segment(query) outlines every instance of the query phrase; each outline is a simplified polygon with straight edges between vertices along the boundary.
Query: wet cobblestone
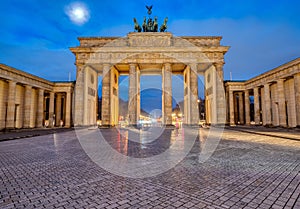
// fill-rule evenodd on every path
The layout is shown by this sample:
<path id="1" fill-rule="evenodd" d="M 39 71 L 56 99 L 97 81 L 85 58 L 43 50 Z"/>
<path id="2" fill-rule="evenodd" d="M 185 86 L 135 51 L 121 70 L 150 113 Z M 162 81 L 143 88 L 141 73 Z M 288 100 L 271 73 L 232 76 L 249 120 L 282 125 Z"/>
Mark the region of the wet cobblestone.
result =
<path id="1" fill-rule="evenodd" d="M 222 139 L 212 156 L 202 164 L 198 160 L 198 156 L 202 148 L 208 129 L 201 129 L 200 134 L 189 154 L 176 166 L 168 171 L 157 176 L 146 178 L 127 178 L 112 174 L 93 163 L 82 149 L 74 131 L 65 132 L 17 140 L 5 141 L 0 142 L 0 208 L 300 208 L 300 142 L 298 141 L 246 132 L 225 129 Z M 116 130 L 112 129 L 103 129 L 102 131 L 110 145 L 119 152 L 134 157 L 146 157 L 156 155 L 166 150 L 170 145 L 172 140 L 168 134 L 163 134 L 160 139 L 143 147 L 138 143 L 125 143 Z M 280 133 L 281 137 L 285 133 Z"/>

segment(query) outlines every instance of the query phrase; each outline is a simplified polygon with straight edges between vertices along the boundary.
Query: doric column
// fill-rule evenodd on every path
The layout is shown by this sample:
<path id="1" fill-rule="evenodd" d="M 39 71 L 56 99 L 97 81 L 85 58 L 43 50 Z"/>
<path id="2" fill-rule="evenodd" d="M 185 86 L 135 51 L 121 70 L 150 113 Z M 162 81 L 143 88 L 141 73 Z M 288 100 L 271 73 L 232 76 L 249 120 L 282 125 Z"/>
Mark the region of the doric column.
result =
<path id="1" fill-rule="evenodd" d="M 74 121 L 74 125 L 77 126 L 83 125 L 84 107 L 84 66 L 82 65 L 77 64 L 76 82 L 75 91 L 75 102 L 74 109 L 75 107 Z M 57 125 L 59 125 L 59 122 L 60 121 L 56 120 L 58 122 Z"/>
<path id="2" fill-rule="evenodd" d="M 277 81 L 277 85 L 278 103 L 279 121 L 279 125 L 285 127 L 287 126 L 286 121 L 286 107 L 285 102 L 284 85 L 284 79 L 280 79 Z"/>
<path id="3" fill-rule="evenodd" d="M 253 89 L 254 93 L 254 114 L 255 124 L 258 125 L 260 124 L 260 112 L 259 97 L 259 89 L 260 88 L 256 87 Z"/>
<path id="4" fill-rule="evenodd" d="M 244 104 L 245 108 L 245 121 L 246 125 L 250 125 L 250 103 L 249 94 L 249 90 L 245 90 L 244 92 L 244 96 L 245 100 L 244 98 L 245 106 Z"/>
<path id="5" fill-rule="evenodd" d="M 128 106 L 129 120 L 129 124 L 132 125 L 137 125 L 139 115 L 137 109 L 141 107 L 136 106 L 138 105 L 138 87 L 139 83 L 138 85 L 139 78 L 138 80 L 137 65 L 135 64 L 129 64 L 129 95 Z"/>
<path id="6" fill-rule="evenodd" d="M 265 125 L 270 125 L 272 123 L 271 120 L 271 107 L 270 92 L 270 88 L 269 84 L 265 84 L 264 87 L 264 98 L 265 114 L 264 112 L 265 116 L 265 121 L 266 119 L 265 123 L 264 121 Z"/>
<path id="7" fill-rule="evenodd" d="M 62 97 L 61 93 L 57 93 L 56 96 L 56 102 L 55 121 L 56 119 L 55 124 L 56 126 L 60 126 L 61 114 Z"/>
<path id="8" fill-rule="evenodd" d="M 278 104 L 278 99 L 277 88 L 277 84 L 272 84 L 274 85 L 270 86 L 271 94 L 271 98 L 272 102 L 271 103 L 272 119 L 272 125 L 277 126 L 279 126 L 279 121 Z"/>
<path id="9" fill-rule="evenodd" d="M 239 120 L 240 124 L 244 124 L 244 105 L 243 98 L 243 94 L 242 92 L 238 92 L 239 106 Z"/>
<path id="10" fill-rule="evenodd" d="M 7 83 L 3 80 L 0 80 L 0 130 L 5 129 L 5 125 L 6 121 L 5 120 L 6 114 L 6 110 L 7 94 L 8 92 L 6 87 Z"/>
<path id="11" fill-rule="evenodd" d="M 223 68 L 224 62 L 217 62 L 219 63 L 215 63 L 214 65 L 216 69 L 217 74 L 216 83 L 216 110 L 217 108 L 216 117 L 216 123 L 219 124 L 224 124 L 226 121 L 226 103 L 224 86 L 223 79 Z"/>
<path id="12" fill-rule="evenodd" d="M 294 84 L 294 79 L 288 79 L 287 81 L 286 79 L 285 86 L 286 90 L 285 93 L 285 97 L 287 101 L 287 110 L 288 124 L 286 124 L 290 127 L 295 127 L 297 126 L 296 109 L 295 93 Z"/>
<path id="13" fill-rule="evenodd" d="M 189 64 L 185 69 L 183 74 L 184 76 L 184 123 L 186 124 L 190 124 L 190 117 L 191 113 L 190 108 L 191 105 L 190 104 L 191 99 L 190 98 L 191 93 L 190 92 L 190 72 L 191 70 Z M 210 106 L 208 105 L 206 105 L 206 112 L 212 112 L 209 110 Z M 208 115 L 207 117 L 206 115 L 206 120 L 209 121 Z"/>
<path id="14" fill-rule="evenodd" d="M 190 94 L 191 92 L 190 99 L 191 99 L 190 104 L 191 105 L 190 108 L 191 109 L 190 113 L 190 124 L 195 125 L 197 125 L 199 122 L 199 114 L 198 95 L 198 80 L 197 69 L 197 65 L 195 64 L 191 64 L 190 77 Z"/>
<path id="15" fill-rule="evenodd" d="M 235 125 L 234 112 L 234 96 L 233 91 L 229 90 L 229 107 L 230 121 L 230 125 Z"/>
<path id="16" fill-rule="evenodd" d="M 261 113 L 261 119 L 262 125 L 266 125 L 266 110 L 265 105 L 264 94 L 265 96 L 264 92 L 265 92 L 263 87 L 261 88 L 260 89 L 260 99 L 261 105 L 260 103 Z"/>
<path id="17" fill-rule="evenodd" d="M 71 93 L 72 92 L 68 91 L 66 93 L 66 105 L 65 120 L 65 126 L 67 127 L 71 127 Z"/>
<path id="18" fill-rule="evenodd" d="M 110 67 L 112 67 L 108 64 L 104 64 L 103 67 L 102 87 L 102 125 L 105 126 L 110 126 L 111 124 L 110 118 L 111 114 L 110 110 L 111 102 L 111 71 Z"/>
<path id="19" fill-rule="evenodd" d="M 8 92 L 7 109 L 7 117 L 6 128 L 11 129 L 11 128 L 15 128 L 15 98 L 16 86 L 16 82 L 12 81 L 8 81 Z"/>
<path id="20" fill-rule="evenodd" d="M 296 110 L 296 114 L 297 126 L 300 126 L 300 73 L 297 73 L 299 74 L 294 75 L 294 82 L 295 96 Z"/>
<path id="21" fill-rule="evenodd" d="M 30 128 L 31 109 L 32 90 L 32 86 L 26 85 L 25 86 L 25 96 L 24 101 L 25 99 L 24 104 L 24 113 L 23 124 L 24 128 Z"/>
<path id="22" fill-rule="evenodd" d="M 37 121 L 36 125 L 38 128 L 43 127 L 44 110 L 44 90 L 42 89 L 38 89 L 38 99 L 37 116 Z"/>
<path id="23" fill-rule="evenodd" d="M 238 119 L 238 112 L 239 114 L 238 107 L 238 102 L 237 93 L 235 93 L 233 94 L 234 100 L 234 120 L 235 124 L 238 124 L 239 120 Z"/>
<path id="24" fill-rule="evenodd" d="M 36 121 L 37 115 L 37 107 L 38 103 L 37 98 L 38 100 L 37 95 L 37 90 L 33 88 L 32 87 L 31 95 L 31 99 L 30 116 L 30 128 L 35 128 L 36 126 L 36 125 L 37 119 Z"/>
<path id="25" fill-rule="evenodd" d="M 173 124 L 172 123 L 172 73 L 171 64 L 167 63 L 165 63 L 163 68 L 162 71 L 162 106 L 163 112 L 162 110 L 163 120 L 164 124 L 169 125 Z"/>
<path id="26" fill-rule="evenodd" d="M 49 111 L 49 127 L 53 127 L 54 126 L 53 122 L 54 124 L 54 92 L 50 92 L 50 96 Z"/>

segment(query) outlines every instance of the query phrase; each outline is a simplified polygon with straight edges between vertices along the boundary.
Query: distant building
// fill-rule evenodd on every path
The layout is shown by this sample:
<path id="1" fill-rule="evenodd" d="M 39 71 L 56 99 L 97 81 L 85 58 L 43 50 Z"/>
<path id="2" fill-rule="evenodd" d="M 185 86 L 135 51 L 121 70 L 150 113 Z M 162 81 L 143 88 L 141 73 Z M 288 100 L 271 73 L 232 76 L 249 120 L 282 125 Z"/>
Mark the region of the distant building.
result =
<path id="1" fill-rule="evenodd" d="M 224 81 L 225 86 L 227 106 L 227 123 L 231 125 L 242 124 L 250 125 L 251 124 L 269 126 L 294 127 L 300 126 L 300 58 L 291 61 L 255 77 L 245 81 Z"/>
<path id="2" fill-rule="evenodd" d="M 72 106 L 73 102 L 74 82 L 52 82 L 8 66 L 0 63 L 0 130 L 4 129 L 25 128 L 34 128 L 59 126 L 70 127 L 72 124 L 72 109 L 74 109 Z"/>

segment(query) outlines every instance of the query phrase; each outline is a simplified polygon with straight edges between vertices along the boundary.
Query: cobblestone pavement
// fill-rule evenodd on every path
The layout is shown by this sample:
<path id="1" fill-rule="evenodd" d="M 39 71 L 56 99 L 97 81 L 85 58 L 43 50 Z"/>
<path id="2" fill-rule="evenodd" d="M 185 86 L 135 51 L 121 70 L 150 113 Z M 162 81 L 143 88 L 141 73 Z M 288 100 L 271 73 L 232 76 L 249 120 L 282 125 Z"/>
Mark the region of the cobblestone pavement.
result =
<path id="1" fill-rule="evenodd" d="M 209 129 L 200 129 L 200 135 L 188 155 L 172 169 L 155 177 L 143 178 L 128 178 L 112 174 L 98 166 L 87 156 L 76 137 L 75 131 L 64 132 L 23 139 L 4 141 L 0 142 L 0 208 L 239 208 L 300 208 L 300 142 L 298 141 L 225 129 L 221 140 L 212 156 L 204 164 L 198 161 L 199 154 L 204 145 Z M 105 129 L 101 132 L 107 136 L 106 139 L 118 152 L 136 157 L 146 157 L 163 152 L 171 145 L 175 135 L 184 135 L 183 130 L 171 131 L 170 138 L 163 134 L 159 140 L 144 144 L 134 142 L 128 143 L 128 140 L 115 129 Z M 90 133 L 96 130 L 82 130 Z M 186 136 L 185 140 L 189 140 Z"/>
<path id="2" fill-rule="evenodd" d="M 24 129 L 5 131 L 1 131 L 0 134 L 0 141 L 4 141 L 8 140 L 25 138 L 37 136 L 45 135 L 62 132 L 69 131 L 73 129 L 74 128 L 68 128 L 61 127 L 57 128 L 42 128 L 28 129 Z"/>

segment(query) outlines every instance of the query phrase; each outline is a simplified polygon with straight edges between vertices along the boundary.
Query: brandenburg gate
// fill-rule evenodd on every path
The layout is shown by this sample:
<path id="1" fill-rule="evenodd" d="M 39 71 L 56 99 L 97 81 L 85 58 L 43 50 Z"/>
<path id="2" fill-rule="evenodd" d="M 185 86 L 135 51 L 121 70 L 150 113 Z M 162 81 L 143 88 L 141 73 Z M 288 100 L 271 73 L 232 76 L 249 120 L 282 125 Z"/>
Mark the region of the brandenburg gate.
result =
<path id="1" fill-rule="evenodd" d="M 162 76 L 162 122 L 166 125 L 172 124 L 172 74 L 182 74 L 184 85 L 184 123 L 191 125 L 198 124 L 199 119 L 198 102 L 198 75 L 205 76 L 205 90 L 206 122 L 210 124 L 224 124 L 226 119 L 226 106 L 223 82 L 223 76 L 224 54 L 228 51 L 229 47 L 220 45 L 221 37 L 205 37 L 201 36 L 185 37 L 176 37 L 171 32 L 133 32 L 124 37 L 83 37 L 79 38 L 80 46 L 70 48 L 76 57 L 77 75 L 76 74 L 74 125 L 79 126 L 92 125 L 96 124 L 98 92 L 98 76 L 102 76 L 102 126 L 114 126 L 118 124 L 119 114 L 119 91 L 118 82 L 120 75 L 129 75 L 129 90 L 128 103 L 129 125 L 136 125 L 139 119 L 140 111 L 140 75 L 158 74 Z"/>

